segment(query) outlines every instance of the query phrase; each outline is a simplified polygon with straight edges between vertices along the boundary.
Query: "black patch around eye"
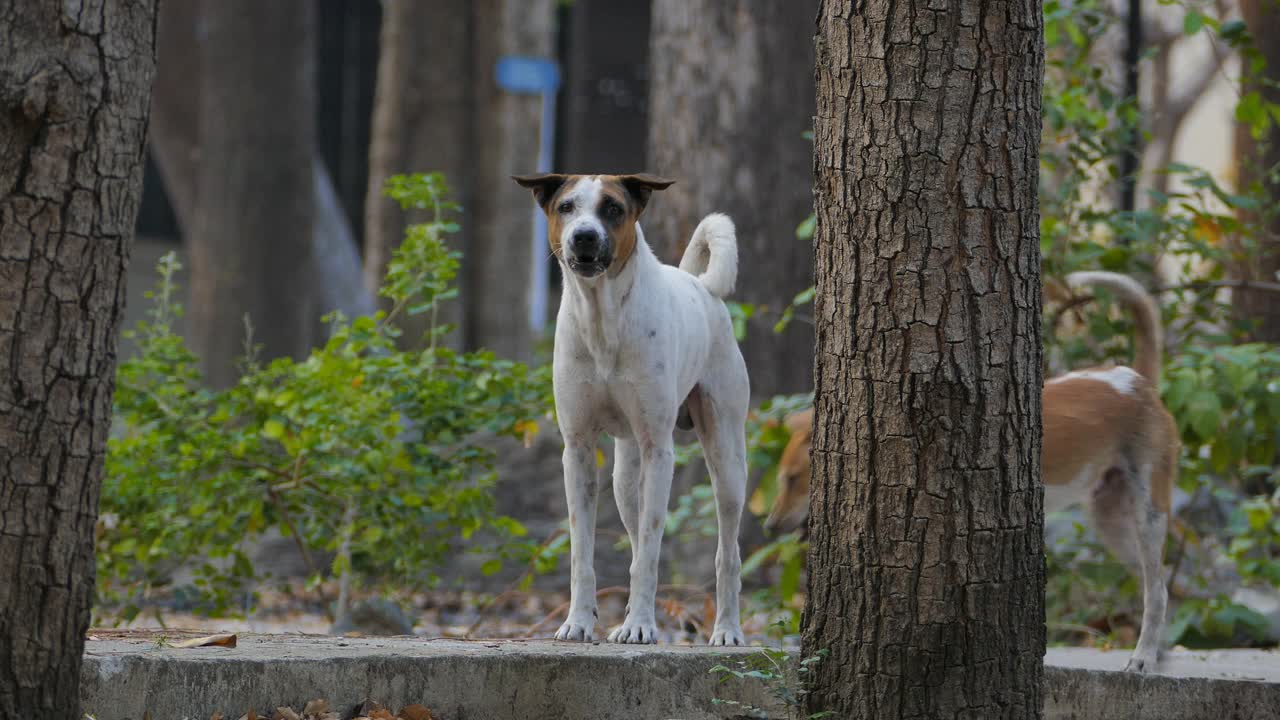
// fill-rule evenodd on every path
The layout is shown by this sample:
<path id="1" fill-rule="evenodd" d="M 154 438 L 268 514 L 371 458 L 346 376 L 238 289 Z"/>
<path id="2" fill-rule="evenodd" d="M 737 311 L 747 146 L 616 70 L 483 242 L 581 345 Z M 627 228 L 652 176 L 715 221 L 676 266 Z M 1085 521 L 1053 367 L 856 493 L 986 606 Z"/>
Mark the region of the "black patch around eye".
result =
<path id="1" fill-rule="evenodd" d="M 600 212 L 602 217 L 613 222 L 619 221 L 624 216 L 624 209 L 617 203 L 613 201 L 605 201 L 601 207 Z"/>

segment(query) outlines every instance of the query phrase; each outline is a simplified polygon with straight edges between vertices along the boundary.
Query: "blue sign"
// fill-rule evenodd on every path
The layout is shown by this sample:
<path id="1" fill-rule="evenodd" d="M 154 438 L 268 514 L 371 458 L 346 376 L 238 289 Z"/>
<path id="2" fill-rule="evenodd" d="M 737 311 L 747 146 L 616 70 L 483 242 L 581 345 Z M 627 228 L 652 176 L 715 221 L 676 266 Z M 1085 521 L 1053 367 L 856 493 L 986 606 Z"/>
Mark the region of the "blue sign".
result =
<path id="1" fill-rule="evenodd" d="M 557 64 L 553 61 L 531 57 L 513 56 L 499 58 L 495 68 L 495 78 L 498 85 L 503 89 L 509 92 L 529 94 L 542 94 L 554 92 L 560 86 L 560 72 Z"/>

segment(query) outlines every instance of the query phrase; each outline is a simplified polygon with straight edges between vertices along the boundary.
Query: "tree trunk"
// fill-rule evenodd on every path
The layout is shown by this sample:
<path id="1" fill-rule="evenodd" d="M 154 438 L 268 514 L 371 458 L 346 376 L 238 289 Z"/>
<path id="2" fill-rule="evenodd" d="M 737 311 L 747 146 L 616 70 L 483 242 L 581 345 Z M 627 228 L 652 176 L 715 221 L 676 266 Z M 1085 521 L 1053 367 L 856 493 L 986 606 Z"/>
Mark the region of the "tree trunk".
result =
<path id="1" fill-rule="evenodd" d="M 317 304 L 310 281 L 313 271 L 311 244 L 315 207 L 313 188 L 315 133 L 314 35 L 316 10 L 309 0 L 221 0 L 202 4 L 205 34 L 202 44 L 200 118 L 211 120 L 200 127 L 199 209 L 190 244 L 192 267 L 190 327 L 192 344 L 202 359 L 209 381 L 217 387 L 234 382 L 244 350 L 246 314 L 253 325 L 253 342 L 262 346 L 265 358 L 304 355 L 311 346 Z"/>
<path id="2" fill-rule="evenodd" d="M 818 20 L 816 154 L 817 356 L 808 589 L 803 629 L 803 654 L 830 652 L 816 667 L 810 708 L 858 718 L 1040 718 L 1045 640 L 1042 493 L 1040 485 L 1041 296 L 1037 188 L 1043 46 L 1040 3 L 960 0 L 941 10 L 921 0 L 861 4 L 824 0 Z"/>
<path id="3" fill-rule="evenodd" d="M 385 0 L 383 10 L 381 45 L 370 152 L 370 167 L 365 208 L 364 283 L 371 291 L 380 286 L 392 253 L 402 240 L 407 225 L 418 220 L 383 194 L 384 183 L 393 173 L 445 172 L 455 200 L 467 211 L 475 173 L 473 121 L 475 72 L 472 66 L 472 13 L 470 0 Z M 459 348 L 464 334 L 462 308 L 468 298 L 461 292 L 459 298 L 444 305 L 438 321 L 458 326 L 458 332 L 448 338 L 451 345 Z M 428 315 L 404 319 L 405 340 L 416 341 L 427 328 Z M 471 260 L 465 253 L 472 228 L 465 222 L 460 233 L 449 238 L 455 249 L 464 251 L 464 263 Z"/>
<path id="4" fill-rule="evenodd" d="M 188 240 L 194 234 L 199 205 L 198 182 L 200 171 L 200 44 L 197 32 L 200 4 L 195 0 L 162 3 L 159 15 L 158 46 L 159 65 L 152 107 L 151 149 L 182 233 Z M 315 214 L 312 255 L 316 262 L 312 285 L 315 290 L 319 314 L 339 309 L 348 316 L 370 314 L 374 311 L 373 293 L 364 289 L 359 251 L 354 234 L 328 171 L 318 155 L 313 164 Z"/>
<path id="5" fill-rule="evenodd" d="M 527 192 L 510 180 L 512 174 L 531 172 L 537 161 L 541 102 L 537 96 L 512 94 L 497 87 L 493 68 L 502 55 L 527 55 L 545 58 L 554 57 L 554 10 L 552 0 L 473 0 L 473 21 L 476 33 L 473 49 L 476 101 L 473 125 L 477 140 L 470 157 L 476 172 L 465 221 L 471 225 L 464 271 L 466 342 L 468 347 L 487 347 L 503 358 L 531 360 L 534 340 L 529 321 L 530 268 L 536 263 L 544 272 L 551 273 L 550 250 L 533 254 L 531 247 L 534 208 Z"/>
<path id="6" fill-rule="evenodd" d="M 1280 185 L 1272 171 L 1280 166 L 1280 131 L 1273 125 L 1263 142 L 1255 141 L 1248 128 L 1241 125 L 1235 131 L 1235 155 L 1241 188 L 1255 182 L 1262 183 L 1271 204 L 1260 219 L 1264 224 L 1255 249 L 1248 250 L 1246 260 L 1240 263 L 1239 272 L 1242 279 L 1275 283 L 1280 279 L 1280 213 L 1274 206 L 1280 202 Z M 1266 59 L 1265 78 L 1247 84 L 1246 91 L 1259 91 L 1267 102 L 1280 103 L 1280 43 L 1276 39 L 1280 34 L 1280 8 L 1275 0 L 1240 0 L 1240 10 L 1258 49 Z M 1233 291 L 1233 304 L 1238 319 L 1252 323 L 1251 340 L 1280 343 L 1280 301 L 1273 292 L 1260 291 Z"/>
<path id="7" fill-rule="evenodd" d="M 676 261 L 699 221 L 709 211 L 726 211 L 737 225 L 740 260 L 735 300 L 768 307 L 760 322 L 753 322 L 742 346 L 754 394 L 758 399 L 779 393 L 808 392 L 812 387 L 813 325 L 796 321 L 780 336 L 771 332 L 779 311 L 814 280 L 811 244 L 797 239 L 794 230 L 811 212 L 810 143 L 802 136 L 811 126 L 814 103 L 812 29 L 818 0 L 752 0 L 730 3 L 719 0 L 657 0 L 653 1 L 649 128 L 650 170 L 677 180 L 676 192 L 664 193 L 653 205 L 646 224 L 649 238 L 668 261 Z"/>
<path id="8" fill-rule="evenodd" d="M 565 142 L 561 153 L 565 169 L 571 172 L 618 174 L 646 170 L 648 125 L 647 118 L 651 2 L 647 0 L 575 0 L 572 6 L 565 65 L 565 115 L 563 123 Z"/>
<path id="9" fill-rule="evenodd" d="M 154 58 L 154 2 L 106 0 L 72 17 L 60 3 L 0 0 L 0 163 L 0 519 L 0 719 L 79 719 L 79 676 L 94 587 L 93 536 L 114 385 L 117 331 L 123 313 L 125 273 L 140 196 Z"/>
<path id="10" fill-rule="evenodd" d="M 550 273 L 548 256 L 533 256 L 530 252 L 533 210 L 526 192 L 510 181 L 509 175 L 533 171 L 537 158 L 540 100 L 534 96 L 511 94 L 495 86 L 494 69 L 498 58 L 507 55 L 553 56 L 553 8 L 550 0 L 432 0 L 428 1 L 388 0 L 384 8 L 383 42 L 371 140 L 369 189 L 366 202 L 365 283 L 370 287 L 382 278 L 391 253 L 401 240 L 405 226 L 414 220 L 381 194 L 385 177 L 398 172 L 444 171 L 462 208 L 462 233 L 452 240 L 464 253 L 459 285 L 461 301 L 448 304 L 443 320 L 461 327 L 453 343 L 468 348 L 486 347 L 507 358 L 529 360 L 534 340 L 528 322 L 530 267 L 540 261 Z M 426 326 L 409 327 L 411 337 Z"/>

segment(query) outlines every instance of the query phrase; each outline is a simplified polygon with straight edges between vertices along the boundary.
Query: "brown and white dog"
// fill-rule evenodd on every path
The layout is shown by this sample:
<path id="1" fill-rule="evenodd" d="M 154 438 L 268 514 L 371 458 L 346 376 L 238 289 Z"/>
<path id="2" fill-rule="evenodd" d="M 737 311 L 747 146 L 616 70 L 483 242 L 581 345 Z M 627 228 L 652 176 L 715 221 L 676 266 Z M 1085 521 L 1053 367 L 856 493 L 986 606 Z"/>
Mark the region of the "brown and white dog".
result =
<path id="1" fill-rule="evenodd" d="M 1162 361 L 1162 326 L 1156 302 L 1137 282 L 1126 276 L 1108 272 L 1079 272 L 1066 277 L 1070 287 L 1101 287 L 1111 292 L 1136 318 L 1134 368 L 1120 366 L 1073 371 L 1047 381 L 1042 392 L 1043 443 L 1042 474 L 1045 486 L 1044 511 L 1051 512 L 1081 503 L 1087 504 L 1095 528 L 1108 548 L 1142 578 L 1144 608 L 1139 641 L 1126 669 L 1140 671 L 1154 670 L 1165 630 L 1167 595 L 1162 560 L 1179 447 L 1177 426 L 1157 395 Z M 780 461 L 778 476 L 779 490 L 765 526 L 768 531 L 788 531 L 803 527 L 808 515 L 813 409 L 789 416 L 786 421 L 792 435 Z"/>
<path id="2" fill-rule="evenodd" d="M 611 642 L 648 643 L 656 642 L 655 600 L 659 555 L 674 467 L 674 430 L 677 425 L 697 431 L 713 484 L 720 538 L 715 559 L 717 605 L 711 645 L 744 645 L 739 616 L 740 564 L 738 533 L 746 486 L 745 422 L 749 399 L 748 376 L 723 299 L 733 288 L 738 265 L 734 225 L 725 215 L 709 214 L 696 228 L 678 268 L 659 262 L 646 243 L 638 219 L 653 191 L 666 189 L 673 181 L 647 175 L 572 175 L 550 174 L 514 178 L 530 190 L 547 216 L 549 243 L 564 272 L 564 288 L 555 331 L 553 379 L 557 418 L 565 444 L 563 460 L 571 539 L 570 609 L 556 639 L 591 641 L 596 620 L 596 586 L 592 563 L 597 491 L 596 446 L 602 432 L 615 437 L 614 494 L 632 549 L 629 599 L 625 621 L 607 636 Z"/>

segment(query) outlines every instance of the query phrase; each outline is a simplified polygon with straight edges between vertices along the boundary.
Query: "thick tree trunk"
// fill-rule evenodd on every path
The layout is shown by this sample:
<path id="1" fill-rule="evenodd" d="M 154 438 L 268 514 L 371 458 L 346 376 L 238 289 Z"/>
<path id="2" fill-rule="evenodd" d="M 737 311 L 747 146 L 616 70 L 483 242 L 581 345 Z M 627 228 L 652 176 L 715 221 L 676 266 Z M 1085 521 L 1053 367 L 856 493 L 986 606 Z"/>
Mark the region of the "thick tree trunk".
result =
<path id="1" fill-rule="evenodd" d="M 114 384 L 117 333 L 125 297 L 124 280 L 141 186 L 154 60 L 154 2 L 106 0 L 71 16 L 60 3 L 0 0 L 0 167 L 0 719 L 79 719 L 79 675 L 94 586 L 93 535 Z"/>
<path id="2" fill-rule="evenodd" d="M 364 283 L 371 291 L 380 286 L 393 250 L 401 243 L 406 226 L 417 219 L 383 194 L 384 183 L 393 173 L 445 172 L 455 200 L 466 210 L 470 207 L 470 192 L 475 175 L 474 89 L 472 8 L 470 0 L 385 0 L 383 10 L 381 45 L 370 152 L 370 167 L 365 208 Z M 438 321 L 458 326 L 459 331 L 450 337 L 450 343 L 460 347 L 464 334 L 462 308 L 469 299 L 463 290 L 458 299 L 445 304 Z M 406 319 L 406 340 L 415 341 L 426 329 L 427 315 Z M 455 248 L 464 252 L 464 262 L 469 262 L 467 238 L 474 230 L 465 222 L 460 233 L 449 239 Z"/>
<path id="3" fill-rule="evenodd" d="M 1045 648 L 1040 430 L 1040 298 L 1037 187 L 1043 45 L 1039 2 L 957 0 L 941 9 L 920 0 L 858 4 L 824 0 L 816 37 L 818 114 L 816 122 L 817 394 L 807 606 L 803 626 L 803 653 L 830 652 L 815 670 L 811 708 L 857 718 L 1033 718 L 1041 714 L 1042 659 Z"/>
<path id="4" fill-rule="evenodd" d="M 317 304 L 311 286 L 315 128 L 314 40 L 315 8 L 309 0 L 221 0 L 202 4 L 205 36 L 202 43 L 200 117 L 210 120 L 200 127 L 199 210 L 190 241 L 192 268 L 190 327 L 192 345 L 200 355 L 210 382 L 217 387 L 231 383 L 237 375 L 237 362 L 244 356 L 245 316 L 250 315 L 254 343 L 262 345 L 264 357 L 301 356 L 311 348 Z"/>
<path id="5" fill-rule="evenodd" d="M 1239 272 L 1242 279 L 1275 283 L 1280 277 L 1280 213 L 1274 205 L 1280 202 L 1280 183 L 1266 173 L 1280 166 L 1280 131 L 1273 126 L 1263 143 L 1255 142 L 1247 127 L 1237 126 L 1235 134 L 1235 152 L 1237 168 L 1242 186 L 1255 182 L 1262 182 L 1273 205 L 1265 210 L 1263 233 L 1257 240 L 1258 248 L 1248 251 L 1247 261 L 1240 263 Z M 1275 0 L 1240 0 L 1240 10 L 1258 49 L 1265 57 L 1267 82 L 1251 83 L 1247 90 L 1260 92 L 1270 103 L 1280 103 L 1280 41 L 1280 4 Z M 1254 324 L 1251 336 L 1253 340 L 1280 343 L 1280 300 L 1275 293 L 1260 291 L 1234 291 L 1233 304 L 1238 319 Z"/>
<path id="6" fill-rule="evenodd" d="M 677 180 L 676 192 L 665 193 L 652 207 L 646 225 L 650 239 L 667 261 L 676 261 L 700 219 L 710 211 L 728 212 L 737 225 L 740 260 L 735 300 L 769 307 L 761 322 L 753 322 L 742 347 L 756 398 L 783 392 L 808 392 L 812 387 L 813 325 L 797 320 L 780 337 L 771 331 L 778 311 L 814 281 L 811 244 L 795 238 L 795 227 L 811 213 L 810 143 L 802 136 L 811 126 L 814 103 L 812 32 L 817 0 L 724 2 L 720 0 L 657 0 L 653 1 L 649 119 L 650 170 Z"/>
<path id="7" fill-rule="evenodd" d="M 472 160 L 476 170 L 466 220 L 471 226 L 464 272 L 466 342 L 469 347 L 487 347 L 502 357 L 521 360 L 531 359 L 534 340 L 529 321 L 530 269 L 535 263 L 546 272 L 551 273 L 550 251 L 532 253 L 533 207 L 527 192 L 509 179 L 514 174 L 530 172 L 536 167 L 541 103 L 537 96 L 512 94 L 497 87 L 494 77 L 495 63 L 503 55 L 527 55 L 551 59 L 554 47 L 554 10 L 552 0 L 473 0 L 473 21 L 476 33 L 473 49 L 476 100 L 474 124 L 476 139 Z"/>
<path id="8" fill-rule="evenodd" d="M 194 232 L 199 205 L 198 184 L 200 173 L 200 40 L 197 34 L 200 4 L 197 0 L 182 0 L 162 3 L 157 37 L 159 62 L 152 108 L 151 149 L 183 235 L 190 238 Z M 313 167 L 313 186 L 315 209 L 312 255 L 316 262 L 312 284 L 317 300 L 318 315 L 339 309 L 348 316 L 370 314 L 374 311 L 373 293 L 364 289 L 359 249 L 352 229 L 328 171 L 317 154 Z"/>

